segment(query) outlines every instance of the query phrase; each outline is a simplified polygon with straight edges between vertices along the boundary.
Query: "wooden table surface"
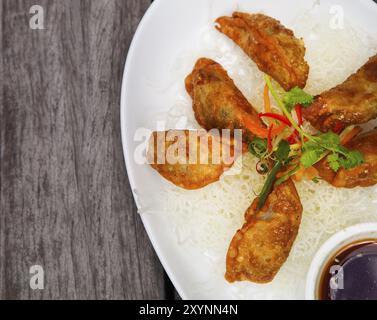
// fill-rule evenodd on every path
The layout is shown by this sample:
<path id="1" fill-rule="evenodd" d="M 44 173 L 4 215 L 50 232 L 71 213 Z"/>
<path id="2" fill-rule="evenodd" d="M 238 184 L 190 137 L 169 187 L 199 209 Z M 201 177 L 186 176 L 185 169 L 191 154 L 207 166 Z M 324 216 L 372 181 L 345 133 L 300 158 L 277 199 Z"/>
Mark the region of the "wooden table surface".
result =
<path id="1" fill-rule="evenodd" d="M 152 0 L 0 0 L 0 109 L 0 299 L 173 299 L 177 296 L 150 244 L 132 198 L 123 158 L 120 131 L 119 109 L 122 73 L 129 45 L 139 22 Z M 29 25 L 31 6 L 37 3 L 44 8 L 45 30 L 32 30 Z M 45 273 L 45 290 L 31 290 L 29 268 L 34 265 L 41 265 Z"/>
<path id="2" fill-rule="evenodd" d="M 2 93 L 0 99 L 0 299 L 155 299 L 174 298 L 176 295 L 148 239 L 135 206 L 127 177 L 122 151 L 119 116 L 121 83 L 124 65 L 130 43 L 139 21 L 152 1 L 148 0 L 0 0 L 0 77 Z M 45 273 L 45 290 L 32 290 L 29 284 L 31 276 L 29 270 L 32 265 L 41 265 Z M 31 7 L 37 3 L 44 9 L 45 30 L 32 30 L 29 25 Z"/>

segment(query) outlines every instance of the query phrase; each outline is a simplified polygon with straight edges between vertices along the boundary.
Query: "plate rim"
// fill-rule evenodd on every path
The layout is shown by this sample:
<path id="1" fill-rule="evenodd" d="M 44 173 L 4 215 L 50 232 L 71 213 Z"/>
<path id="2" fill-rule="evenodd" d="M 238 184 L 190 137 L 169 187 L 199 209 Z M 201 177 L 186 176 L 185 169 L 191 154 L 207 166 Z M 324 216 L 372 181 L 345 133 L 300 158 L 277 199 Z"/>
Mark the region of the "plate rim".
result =
<path id="1" fill-rule="evenodd" d="M 131 63 L 131 57 L 133 56 L 137 43 L 140 39 L 139 35 L 142 31 L 148 20 L 159 5 L 164 0 L 154 0 L 148 8 L 140 21 L 133 37 L 128 51 L 123 73 L 121 89 L 120 110 L 121 142 L 122 140 L 123 156 L 126 167 L 126 174 L 127 174 L 132 194 L 134 200 L 138 211 L 139 211 L 139 205 L 136 199 L 132 186 L 135 185 L 133 176 L 127 173 L 131 167 L 129 159 L 126 154 L 128 149 L 128 145 L 127 140 L 128 132 L 126 124 L 126 104 L 127 94 L 126 89 L 128 76 Z M 175 276 L 169 264 L 167 263 L 166 258 L 159 246 L 156 240 L 153 232 L 151 232 L 150 226 L 144 215 L 138 213 L 141 219 L 150 241 L 156 254 L 158 257 L 165 271 L 173 284 L 175 289 L 183 300 L 189 300 L 179 281 Z"/>

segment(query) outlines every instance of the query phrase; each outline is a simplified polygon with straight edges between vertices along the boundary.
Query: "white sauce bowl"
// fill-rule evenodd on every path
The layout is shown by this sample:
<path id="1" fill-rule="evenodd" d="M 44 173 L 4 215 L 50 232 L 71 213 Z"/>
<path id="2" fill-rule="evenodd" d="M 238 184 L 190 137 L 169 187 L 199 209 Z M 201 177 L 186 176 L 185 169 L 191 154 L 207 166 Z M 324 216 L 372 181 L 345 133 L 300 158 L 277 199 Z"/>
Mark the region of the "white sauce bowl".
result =
<path id="1" fill-rule="evenodd" d="M 322 246 L 317 252 L 312 262 L 307 276 L 306 285 L 305 296 L 307 300 L 319 300 L 319 284 L 323 271 L 330 259 L 342 249 L 348 245 L 358 241 L 366 240 L 377 239 L 377 223 L 365 223 L 352 226 L 344 229 L 334 235 L 322 245 Z"/>

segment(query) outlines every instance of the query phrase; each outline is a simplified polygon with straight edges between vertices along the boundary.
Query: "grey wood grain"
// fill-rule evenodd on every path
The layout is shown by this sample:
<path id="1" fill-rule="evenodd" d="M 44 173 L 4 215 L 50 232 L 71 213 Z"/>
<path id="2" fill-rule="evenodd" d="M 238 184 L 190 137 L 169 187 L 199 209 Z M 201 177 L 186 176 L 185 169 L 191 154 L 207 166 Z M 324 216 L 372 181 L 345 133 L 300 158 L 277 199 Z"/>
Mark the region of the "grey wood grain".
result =
<path id="1" fill-rule="evenodd" d="M 3 85 L 2 85 L 4 77 L 3 72 L 3 53 L 2 55 L 3 50 L 2 46 L 3 40 L 2 41 L 3 36 L 2 27 L 3 23 L 2 22 L 2 17 L 3 7 L 1 2 L 0 7 L 0 86 L 1 90 L 0 95 L 0 293 L 4 290 L 5 285 L 4 262 L 5 251 L 4 240 L 4 234 L 1 227 L 4 223 L 4 216 L 2 213 L 3 211 L 1 206 L 2 192 L 3 187 L 2 186 L 2 178 L 1 171 L 3 161 L 2 161 L 4 154 L 4 148 L 2 147 L 3 137 L 5 130 L 2 129 L 3 125 L 1 119 L 3 119 Z"/>
<path id="2" fill-rule="evenodd" d="M 29 8 L 36 3 L 30 0 L 0 0 L 0 69 L 2 94 L 0 94 L 0 299 L 160 299 L 165 297 L 163 270 L 151 246 L 137 213 L 129 186 L 124 165 L 120 138 L 119 101 L 122 74 L 128 47 L 138 22 L 151 1 L 145 0 L 39 0 L 38 4 L 45 9 L 45 30 L 30 30 L 29 25 Z M 46 275 L 45 290 L 34 291 L 29 288 L 29 267 L 36 264 L 43 265 Z"/>

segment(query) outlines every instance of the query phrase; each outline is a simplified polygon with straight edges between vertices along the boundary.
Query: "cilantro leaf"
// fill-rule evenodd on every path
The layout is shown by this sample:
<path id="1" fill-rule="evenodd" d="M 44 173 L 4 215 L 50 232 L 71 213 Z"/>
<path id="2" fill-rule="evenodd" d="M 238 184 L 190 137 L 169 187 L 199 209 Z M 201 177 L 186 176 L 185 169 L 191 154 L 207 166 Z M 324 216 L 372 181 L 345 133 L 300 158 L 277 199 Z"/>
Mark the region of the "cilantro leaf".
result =
<path id="1" fill-rule="evenodd" d="M 308 168 L 320 161 L 326 151 L 326 146 L 329 146 L 337 142 L 335 138 L 327 134 L 324 134 L 320 136 L 313 137 L 313 139 L 305 143 L 303 147 L 303 153 L 301 158 L 301 162 L 305 168 Z"/>
<path id="2" fill-rule="evenodd" d="M 312 149 L 304 151 L 301 157 L 301 160 L 300 160 L 302 164 L 305 168 L 308 168 L 320 161 L 323 154 L 325 152 L 324 149 L 320 148 L 316 149 Z"/>
<path id="3" fill-rule="evenodd" d="M 363 155 L 358 151 L 350 151 L 346 150 L 345 155 L 339 155 L 338 153 L 334 153 L 328 156 L 327 160 L 329 163 L 330 168 L 335 172 L 337 172 L 340 168 L 349 169 L 353 168 L 363 163 Z"/>
<path id="4" fill-rule="evenodd" d="M 342 156 L 339 161 L 341 166 L 346 169 L 350 169 L 355 167 L 363 163 L 364 161 L 362 153 L 361 153 L 358 151 L 349 151 L 346 156 L 347 157 L 342 158 Z"/>
<path id="5" fill-rule="evenodd" d="M 317 184 L 320 182 L 321 178 L 317 177 L 316 177 L 312 179 L 312 183 L 313 181 L 316 185 Z"/>
<path id="6" fill-rule="evenodd" d="M 284 95 L 283 102 L 290 113 L 296 104 L 300 104 L 304 107 L 306 107 L 312 104 L 314 100 L 314 97 L 298 87 L 295 87 Z"/>
<path id="7" fill-rule="evenodd" d="M 341 147 L 341 143 L 339 135 L 336 134 L 332 132 L 328 132 L 320 135 L 314 138 L 315 139 L 315 143 L 320 144 L 322 147 L 327 148 Z"/>
<path id="8" fill-rule="evenodd" d="M 303 153 L 301 159 L 301 163 L 307 168 L 322 160 L 326 153 L 331 152 L 331 153 L 327 158 L 330 167 L 335 173 L 341 168 L 349 169 L 353 168 L 363 163 L 363 156 L 360 152 L 356 151 L 351 151 L 341 145 L 340 137 L 336 133 L 329 132 L 312 138 L 312 140 L 304 144 L 303 149 Z"/>
<path id="9" fill-rule="evenodd" d="M 335 153 L 333 153 L 327 157 L 327 160 L 331 169 L 335 172 L 338 172 L 341 166 L 339 156 L 339 154 Z"/>

